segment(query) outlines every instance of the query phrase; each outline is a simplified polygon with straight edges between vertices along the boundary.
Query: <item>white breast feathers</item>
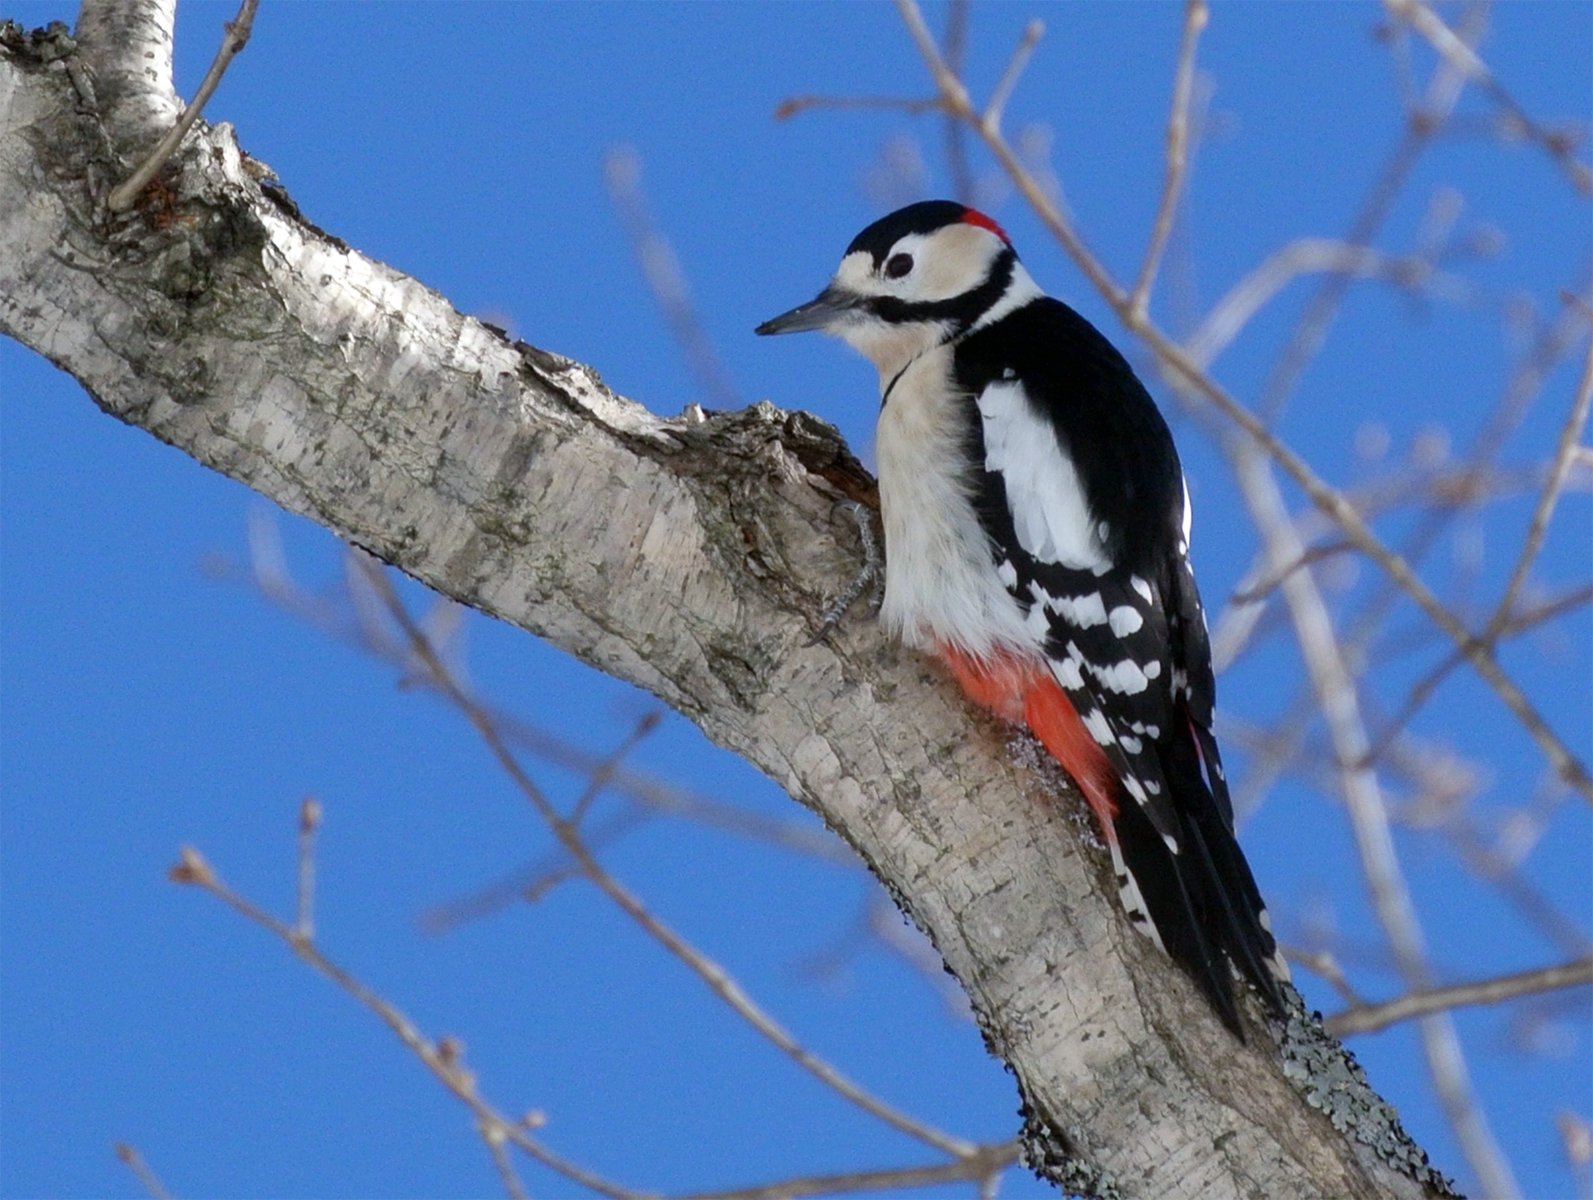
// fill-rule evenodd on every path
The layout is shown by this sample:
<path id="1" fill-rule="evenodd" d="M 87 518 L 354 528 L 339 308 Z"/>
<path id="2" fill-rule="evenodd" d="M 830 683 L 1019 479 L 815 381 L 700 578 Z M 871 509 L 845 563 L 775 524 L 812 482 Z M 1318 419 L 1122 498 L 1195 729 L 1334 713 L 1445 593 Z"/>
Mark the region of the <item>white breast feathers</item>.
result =
<path id="1" fill-rule="evenodd" d="M 984 655 L 999 647 L 1033 647 L 1018 605 L 1003 584 L 995 566 L 988 537 L 979 522 L 966 485 L 966 402 L 951 390 L 950 348 L 940 347 L 923 354 L 909 366 L 890 391 L 878 424 L 876 448 L 886 549 L 886 586 L 881 618 L 887 629 L 914 647 L 942 641 L 974 655 Z"/>

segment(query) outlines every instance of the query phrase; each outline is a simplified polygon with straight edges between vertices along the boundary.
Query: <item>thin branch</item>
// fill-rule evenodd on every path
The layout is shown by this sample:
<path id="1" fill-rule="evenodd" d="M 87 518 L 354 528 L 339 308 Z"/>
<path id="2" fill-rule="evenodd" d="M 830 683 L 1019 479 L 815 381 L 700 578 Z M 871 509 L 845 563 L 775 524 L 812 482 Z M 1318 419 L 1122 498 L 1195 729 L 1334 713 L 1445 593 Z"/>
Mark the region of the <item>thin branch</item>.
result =
<path id="1" fill-rule="evenodd" d="M 1581 957 L 1593 952 L 1593 943 L 1575 920 L 1561 912 L 1522 877 L 1513 859 L 1491 839 L 1486 838 L 1468 821 L 1452 816 L 1443 827 L 1445 837 L 1469 871 L 1493 886 L 1506 901 L 1544 936 L 1569 955 Z"/>
<path id="2" fill-rule="evenodd" d="M 977 187 L 968 162 L 965 125 L 948 113 L 943 123 L 946 160 L 955 198 L 966 204 L 974 204 L 977 200 Z M 946 32 L 944 41 L 946 57 L 960 75 L 966 55 L 970 8 L 970 0 L 951 0 L 948 6 Z"/>
<path id="3" fill-rule="evenodd" d="M 315 865 L 314 858 L 315 838 L 322 819 L 321 804 L 313 797 L 306 797 L 301 805 L 298 832 L 297 910 L 295 931 L 300 938 L 308 942 L 314 940 L 314 897 Z"/>
<path id="4" fill-rule="evenodd" d="M 1593 584 L 1585 584 L 1568 590 L 1561 594 L 1534 607 L 1521 612 L 1510 618 L 1501 631 L 1501 637 L 1513 636 L 1526 632 L 1536 626 L 1557 618 L 1593 601 Z"/>
<path id="5" fill-rule="evenodd" d="M 1351 551 L 1357 548 L 1348 542 L 1336 541 L 1315 545 L 1303 550 L 1300 557 L 1278 569 L 1266 572 L 1253 582 L 1243 579 L 1230 598 L 1230 603 L 1235 606 L 1241 606 L 1258 604 L 1266 599 L 1294 572 L 1337 555 Z"/>
<path id="6" fill-rule="evenodd" d="M 112 190 L 107 200 L 109 210 L 116 214 L 130 209 L 157 174 L 176 151 L 216 89 L 233 58 L 247 46 L 259 0 L 243 0 L 234 20 L 225 23 L 222 43 L 192 100 L 175 123 L 151 153 L 127 180 Z"/>
<path id="7" fill-rule="evenodd" d="M 1196 331 L 1183 343 L 1190 360 L 1207 369 L 1258 312 L 1293 281 L 1307 274 L 1335 275 L 1344 279 L 1384 279 L 1401 286 L 1438 288 L 1457 300 L 1466 296 L 1466 282 L 1435 270 L 1429 260 L 1417 255 L 1391 255 L 1354 242 L 1323 238 L 1298 238 L 1275 251 L 1239 281 L 1209 310 Z"/>
<path id="8" fill-rule="evenodd" d="M 1369 246 L 1386 220 L 1404 185 L 1436 132 L 1448 118 L 1460 96 L 1465 77 L 1441 61 L 1417 107 L 1410 112 L 1401 138 L 1382 168 L 1344 240 L 1356 246 Z M 1349 278 L 1332 274 L 1325 279 L 1306 306 L 1262 388 L 1257 410 L 1268 425 L 1275 421 L 1304 370 L 1323 343 L 1348 287 Z"/>
<path id="9" fill-rule="evenodd" d="M 1593 1162 L 1593 1126 L 1585 1119 L 1567 1110 L 1562 1110 L 1556 1114 L 1555 1122 L 1565 1156 L 1577 1181 L 1578 1195 L 1583 1200 L 1593 1197 L 1593 1174 L 1589 1170 L 1589 1164 Z"/>
<path id="10" fill-rule="evenodd" d="M 424 1036 L 406 1014 L 335 963 L 293 929 L 227 886 L 196 849 L 184 846 L 179 863 L 168 874 L 173 882 L 197 887 L 221 901 L 252 924 L 264 929 L 284 943 L 293 954 L 377 1016 L 452 1094 L 471 1110 L 480 1125 L 502 1129 L 503 1136 L 537 1161 L 573 1183 L 614 1200 L 649 1200 L 650 1194 L 628 1190 L 557 1155 L 527 1133 L 522 1124 L 511 1122 L 479 1094 L 474 1075 L 461 1064 L 457 1043 L 445 1038 L 433 1043 Z"/>
<path id="11" fill-rule="evenodd" d="M 752 1188 L 706 1193 L 695 1193 L 681 1200 L 785 1200 L 789 1198 L 882 1191 L 896 1192 L 962 1181 L 984 1182 L 1018 1160 L 1019 1148 L 1015 1141 L 979 1147 L 955 1162 L 925 1167 L 855 1172 L 792 1178 Z"/>
<path id="12" fill-rule="evenodd" d="M 979 1182 L 978 1200 L 998 1200 L 1002 1176 L 1000 1171 L 993 1171 Z"/>
<path id="13" fill-rule="evenodd" d="M 1205 0 L 1187 0 L 1183 30 L 1166 133 L 1166 164 L 1162 194 L 1151 237 L 1139 275 L 1129 298 L 1129 310 L 1143 317 L 1147 309 L 1150 292 L 1178 210 L 1188 163 L 1187 151 L 1190 104 L 1198 39 L 1209 18 L 1209 11 Z"/>
<path id="14" fill-rule="evenodd" d="M 860 898 L 855 917 L 826 944 L 796 960 L 796 972 L 800 978 L 819 980 L 837 977 L 866 949 L 880 950 L 891 956 L 918 977 L 941 1001 L 949 1015 L 972 1020 L 968 997 L 943 968 L 942 960 L 927 938 L 909 924 L 902 922 L 895 906 L 876 888 L 868 887 Z"/>
<path id="15" fill-rule="evenodd" d="M 1293 479 L 1319 509 L 1342 529 L 1347 539 L 1382 568 L 1453 641 L 1537 743 L 1559 776 L 1593 803 L 1593 778 L 1496 660 L 1489 648 L 1478 643 L 1464 623 L 1439 600 L 1406 560 L 1381 540 L 1342 493 L 1327 483 L 1301 457 L 1283 443 L 1255 415 L 1205 373 L 1178 344 L 1145 315 L 1132 312 L 1126 291 L 1117 283 L 999 133 L 986 130 L 973 111 L 964 84 L 949 73 L 935 47 L 915 0 L 897 0 L 898 8 L 947 106 L 974 126 L 1030 205 L 1107 303 L 1170 372 L 1193 388 L 1250 438 Z"/>
<path id="16" fill-rule="evenodd" d="M 1118 309 L 1126 302 L 1126 296 L 1060 212 L 1046 190 L 1025 166 L 1000 131 L 987 129 L 981 117 L 974 109 L 962 81 L 951 73 L 937 50 L 915 0 L 896 0 L 896 6 L 935 83 L 942 106 L 968 123 L 980 133 L 987 146 L 1044 223 L 1095 287 Z"/>
<path id="17" fill-rule="evenodd" d="M 551 852 L 542 859 L 476 888 L 468 894 L 430 907 L 421 914 L 418 924 L 424 933 L 437 935 L 444 934 L 473 921 L 480 920 L 521 902 L 536 903 L 565 882 L 584 877 L 581 867 L 560 849 Z M 642 824 L 652 814 L 634 805 L 604 822 L 600 827 L 583 831 L 583 839 L 592 852 L 605 849 Z"/>
<path id="18" fill-rule="evenodd" d="M 1574 140 L 1564 135 L 1547 129 L 1532 119 L 1503 87 L 1477 53 L 1468 45 L 1422 0 L 1384 0 L 1384 7 L 1392 15 L 1416 30 L 1453 69 L 1481 88 L 1505 113 L 1512 125 L 1528 140 L 1540 146 L 1554 158 L 1579 193 L 1593 196 L 1593 170 L 1573 155 Z"/>
<path id="19" fill-rule="evenodd" d="M 663 714 L 657 709 L 645 713 L 609 755 L 599 763 L 589 776 L 587 784 L 574 805 L 568 819 L 572 825 L 579 826 L 597 797 L 609 786 L 622 763 L 636 747 L 659 726 Z"/>
<path id="20" fill-rule="evenodd" d="M 959 76 L 949 67 L 937 48 L 915 0 L 896 0 L 897 8 L 931 73 L 939 96 L 938 106 L 960 118 L 974 122 L 974 113 L 968 93 Z"/>
<path id="21" fill-rule="evenodd" d="M 251 514 L 249 533 L 250 563 L 246 570 L 218 557 L 206 558 L 201 567 L 211 577 L 244 584 L 293 617 L 308 622 L 323 633 L 412 674 L 415 662 L 405 646 L 395 643 L 377 614 L 351 602 L 352 619 L 344 615 L 344 607 L 315 595 L 297 583 L 288 568 L 277 529 L 269 519 Z M 849 869 L 858 869 L 858 860 L 839 838 L 821 828 L 811 828 L 798 821 L 765 816 L 622 766 L 614 770 L 608 787 L 650 810 Z M 560 768 L 588 776 L 601 767 L 604 758 L 492 705 L 472 694 L 473 702 L 482 707 L 512 744 Z M 345 572 L 350 583 L 364 578 L 358 568 Z M 429 690 L 437 690 L 428 676 L 414 680 Z M 467 686 L 456 668 L 455 683 Z"/>
<path id="22" fill-rule="evenodd" d="M 1348 1004 L 1358 1006 L 1367 1003 L 1349 981 L 1335 955 L 1328 949 L 1311 950 L 1295 946 L 1280 946 L 1281 951 L 1290 963 L 1303 967 L 1327 981 Z"/>
<path id="23" fill-rule="evenodd" d="M 489 1152 L 509 1200 L 529 1200 L 529 1195 L 520 1179 L 508 1152 L 508 1134 L 501 1124 L 478 1123 L 478 1131 Z"/>
<path id="24" fill-rule="evenodd" d="M 930 98 L 836 96 L 819 94 L 803 94 L 783 100 L 774 111 L 774 119 L 783 121 L 807 111 L 817 109 L 882 109 L 905 112 L 914 115 L 945 110 L 945 105 L 938 96 Z"/>
<path id="25" fill-rule="evenodd" d="M 1413 685 L 1395 715 L 1385 722 L 1374 745 L 1368 752 L 1370 759 L 1377 759 L 1386 754 L 1417 713 L 1431 698 L 1443 682 L 1464 659 L 1462 652 L 1454 649 Z M 1488 641 L 1494 646 L 1504 638 L 1514 636 L 1575 609 L 1593 599 L 1593 585 L 1584 585 L 1540 606 L 1509 618 L 1497 630 Z"/>
<path id="26" fill-rule="evenodd" d="M 1045 31 L 1044 23 L 1037 18 L 1028 22 L 1009 62 L 986 104 L 981 120 L 983 127 L 999 131 L 1006 104 L 1038 42 L 1043 38 Z"/>
<path id="27" fill-rule="evenodd" d="M 740 985 L 722 966 L 701 952 L 653 914 L 642 902 L 598 863 L 572 823 L 564 819 L 519 764 L 487 712 L 473 702 L 457 684 L 432 645 L 402 603 L 382 569 L 374 560 L 362 560 L 373 586 L 408 639 L 417 660 L 431 673 L 441 692 L 464 714 L 505 772 L 526 797 L 588 879 L 643 930 L 693 973 L 736 1014 L 790 1059 L 854 1105 L 892 1127 L 954 1157 L 963 1158 L 977 1150 L 974 1144 L 940 1131 L 904 1113 L 870 1093 L 800 1043 L 743 991 Z"/>
<path id="28" fill-rule="evenodd" d="M 1467 983 L 1412 992 L 1390 1001 L 1353 1007 L 1328 1017 L 1324 1023 L 1328 1031 L 1338 1037 L 1378 1031 L 1398 1022 L 1463 1006 L 1491 1004 L 1527 995 L 1593 983 L 1593 958 L 1586 958 L 1563 964 Z"/>
<path id="29" fill-rule="evenodd" d="M 1346 666 L 1332 621 L 1310 571 L 1292 573 L 1280 586 L 1336 757 L 1340 784 L 1372 906 L 1407 982 L 1420 990 L 1429 987 L 1424 938 L 1392 838 L 1380 781 L 1366 757 L 1368 739 L 1353 679 Z M 1519 1194 L 1514 1177 L 1476 1101 L 1453 1022 L 1441 1014 L 1429 1014 L 1421 1018 L 1419 1029 L 1432 1083 L 1464 1153 L 1489 1194 L 1509 1198 Z M 1281 565 L 1299 558 L 1302 549 L 1269 466 L 1253 443 L 1236 440 L 1230 453 L 1237 481 L 1273 564 Z"/>
<path id="30" fill-rule="evenodd" d="M 136 1147 L 128 1143 L 118 1142 L 115 1146 L 116 1157 L 128 1168 L 153 1200 L 171 1200 L 171 1194 L 147 1164 Z"/>
<path id="31" fill-rule="evenodd" d="M 647 286 L 708 405 L 718 409 L 741 408 L 741 399 L 692 302 L 685 275 L 675 251 L 650 214 L 641 187 L 640 157 L 632 147 L 613 149 L 605 159 L 604 174 L 611 199 L 629 235 Z"/>
<path id="32" fill-rule="evenodd" d="M 1531 519 L 1521 552 L 1493 616 L 1481 636 L 1484 641 L 1495 641 L 1510 619 L 1515 601 L 1541 548 L 1556 505 L 1568 478 L 1582 434 L 1588 422 L 1590 403 L 1593 398 L 1593 341 L 1591 339 L 1573 405 L 1561 430 L 1552 466 Z"/>

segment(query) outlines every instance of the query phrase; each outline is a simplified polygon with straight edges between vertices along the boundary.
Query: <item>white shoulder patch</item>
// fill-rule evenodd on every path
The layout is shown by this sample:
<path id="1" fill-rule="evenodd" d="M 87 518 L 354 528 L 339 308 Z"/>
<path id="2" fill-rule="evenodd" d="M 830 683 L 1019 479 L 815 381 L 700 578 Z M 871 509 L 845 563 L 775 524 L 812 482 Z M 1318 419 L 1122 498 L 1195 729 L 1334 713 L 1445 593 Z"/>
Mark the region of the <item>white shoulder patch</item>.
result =
<path id="1" fill-rule="evenodd" d="M 1020 382 L 994 382 L 978 396 L 986 453 L 985 468 L 999 475 L 1004 483 L 1020 547 L 1038 560 L 1099 573 L 1111 565 L 1095 535 L 1096 527 L 1074 465 L 1044 418 L 1034 412 Z"/>
<path id="2" fill-rule="evenodd" d="M 1182 538 L 1180 549 L 1181 553 L 1188 555 L 1192 528 L 1192 509 L 1186 477 L 1181 480 L 1183 507 L 1181 524 Z"/>

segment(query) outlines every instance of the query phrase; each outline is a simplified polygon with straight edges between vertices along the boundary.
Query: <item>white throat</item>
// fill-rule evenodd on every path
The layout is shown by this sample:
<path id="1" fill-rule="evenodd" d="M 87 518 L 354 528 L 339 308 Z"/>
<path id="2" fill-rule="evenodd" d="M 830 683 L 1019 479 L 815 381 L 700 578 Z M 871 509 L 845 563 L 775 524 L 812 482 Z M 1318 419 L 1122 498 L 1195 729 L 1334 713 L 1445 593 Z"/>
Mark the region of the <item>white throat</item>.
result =
<path id="1" fill-rule="evenodd" d="M 836 330 L 836 334 L 875 365 L 879 375 L 881 391 L 916 358 L 945 340 L 949 327 L 943 322 L 890 323 L 869 318 L 847 324 Z"/>

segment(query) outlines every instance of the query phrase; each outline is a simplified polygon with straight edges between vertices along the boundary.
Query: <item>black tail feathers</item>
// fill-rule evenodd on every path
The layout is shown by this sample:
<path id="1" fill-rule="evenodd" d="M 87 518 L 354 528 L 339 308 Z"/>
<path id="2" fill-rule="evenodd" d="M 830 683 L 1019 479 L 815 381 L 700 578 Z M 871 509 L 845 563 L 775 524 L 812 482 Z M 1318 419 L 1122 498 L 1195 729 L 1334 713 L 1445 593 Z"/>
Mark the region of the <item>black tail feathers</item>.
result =
<path id="1" fill-rule="evenodd" d="M 1178 804 L 1180 836 L 1164 839 L 1140 806 L 1125 797 L 1116 818 L 1120 881 L 1132 917 L 1139 898 L 1162 947 L 1192 977 L 1226 1025 L 1243 1041 L 1243 1032 L 1236 1005 L 1229 960 L 1258 992 L 1273 1015 L 1282 1016 L 1287 1009 L 1279 979 L 1287 979 L 1256 884 L 1235 838 L 1207 795 L 1194 812 Z"/>

